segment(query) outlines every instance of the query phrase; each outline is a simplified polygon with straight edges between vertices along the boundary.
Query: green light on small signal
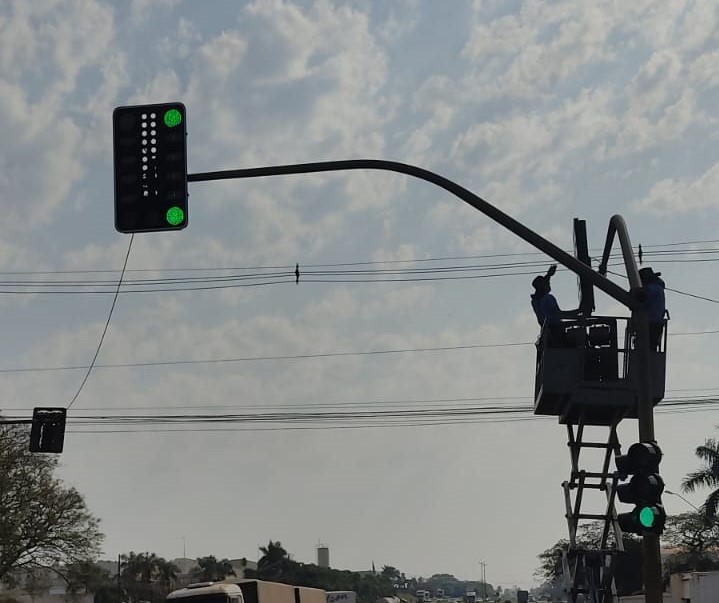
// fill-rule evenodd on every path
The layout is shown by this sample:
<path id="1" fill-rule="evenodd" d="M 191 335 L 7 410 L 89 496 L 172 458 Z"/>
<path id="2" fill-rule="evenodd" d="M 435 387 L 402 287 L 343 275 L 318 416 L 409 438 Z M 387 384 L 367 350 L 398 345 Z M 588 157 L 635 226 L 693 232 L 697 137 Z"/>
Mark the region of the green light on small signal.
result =
<path id="1" fill-rule="evenodd" d="M 173 206 L 167 210 L 166 217 L 167 222 L 172 226 L 176 226 L 180 224 L 184 221 L 185 215 L 183 210 L 177 206 Z"/>
<path id="2" fill-rule="evenodd" d="M 654 512 L 651 507 L 643 507 L 639 513 L 639 521 L 642 526 L 646 528 L 652 528 L 655 522 L 655 517 Z"/>
<path id="3" fill-rule="evenodd" d="M 176 109 L 168 109 L 164 114 L 163 119 L 165 124 L 169 127 L 175 127 L 179 125 L 182 121 L 182 115 L 180 111 Z"/>

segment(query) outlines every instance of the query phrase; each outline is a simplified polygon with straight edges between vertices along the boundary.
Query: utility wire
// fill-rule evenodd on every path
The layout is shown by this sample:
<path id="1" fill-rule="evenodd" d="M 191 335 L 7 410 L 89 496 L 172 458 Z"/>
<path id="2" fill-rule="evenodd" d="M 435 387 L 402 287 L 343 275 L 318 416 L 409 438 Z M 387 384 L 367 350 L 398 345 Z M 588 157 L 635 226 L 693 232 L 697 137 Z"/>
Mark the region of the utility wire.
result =
<path id="1" fill-rule="evenodd" d="M 556 419 L 550 416 L 538 416 L 533 414 L 531 405 L 523 406 L 392 410 L 352 412 L 272 413 L 259 413 L 240 415 L 227 414 L 223 415 L 113 416 L 103 416 L 73 417 L 72 426 L 85 427 L 99 426 L 94 429 L 70 430 L 75 433 L 156 433 L 230 431 L 260 431 L 298 429 L 340 429 L 382 427 L 405 427 L 475 423 L 494 423 L 516 421 Z M 713 411 L 719 406 L 719 398 L 709 398 L 668 400 L 656 407 L 655 412 L 662 414 Z M 190 428 L 182 425 L 216 425 L 217 426 Z M 279 423 L 277 427 L 267 427 L 268 424 Z M 168 426 L 158 429 L 159 424 Z M 240 427 L 227 427 L 231 424 Z"/>
<path id="2" fill-rule="evenodd" d="M 528 251 L 526 252 L 513 252 L 494 254 L 481 254 L 454 256 L 444 256 L 403 260 L 396 260 L 354 261 L 338 263 L 303 264 L 308 268 L 335 267 L 365 265 L 378 265 L 477 259 L 504 257 L 535 256 L 546 256 L 542 251 Z M 719 239 L 710 239 L 643 245 L 645 257 L 662 254 L 719 253 L 719 248 L 714 249 L 664 250 L 657 248 L 704 244 L 719 244 Z M 255 270 L 278 270 L 291 271 L 295 266 L 289 265 L 248 266 L 242 267 L 218 267 L 202 268 L 196 267 L 174 268 L 140 268 L 128 269 L 125 273 L 157 272 Z M 74 270 L 10 270 L 0 271 L 0 275 L 24 274 L 33 275 L 115 273 L 116 269 L 78 269 Z M 619 252 L 609 257 L 623 257 Z M 596 248 L 592 250 L 601 253 L 602 249 Z M 572 249 L 566 249 L 567 253 L 573 253 Z M 647 252 L 648 248 L 655 250 Z"/>
<path id="3" fill-rule="evenodd" d="M 719 304 L 719 300 L 686 292 L 672 288 L 666 287 L 666 290 L 671 291 L 678 294 L 706 301 L 717 304 Z"/>
<path id="4" fill-rule="evenodd" d="M 440 352 L 492 348 L 522 347 L 535 345 L 532 340 L 522 342 L 513 342 L 482 344 L 465 344 L 450 346 L 436 346 L 371 350 L 362 351 L 356 350 L 329 352 L 318 352 L 301 354 L 236 357 L 208 359 L 185 359 L 119 363 L 94 364 L 94 369 L 134 368 L 202 364 L 223 364 L 249 362 L 283 361 L 317 359 L 323 358 L 365 356 L 410 353 Z M 71 365 L 67 366 L 0 368 L 0 374 L 32 372 L 49 372 L 79 370 L 88 369 L 86 365 Z M 719 334 L 719 329 L 709 330 L 668 333 L 669 337 Z"/>
<path id="5" fill-rule="evenodd" d="M 321 268 L 367 266 L 394 264 L 419 264 L 425 262 L 438 262 L 452 260 L 462 260 L 544 255 L 541 252 L 526 252 L 522 253 L 488 254 L 465 256 L 450 256 L 431 258 L 421 258 L 409 260 L 393 260 L 348 262 L 328 264 L 303 264 L 306 273 L 344 274 L 348 271 L 340 270 L 318 271 L 313 269 Z M 175 268 L 135 269 L 126 272 L 198 272 L 279 270 L 281 272 L 248 274 L 224 278 L 278 277 L 290 275 L 292 266 L 255 266 L 249 267 Z M 1 280 L 0 284 L 7 286 L 15 284 L 46 285 L 87 285 L 91 284 L 106 285 L 114 285 L 115 281 L 83 281 L 73 280 L 69 281 L 11 280 Z M 112 273 L 116 270 L 57 270 L 55 271 L 0 271 L 0 274 L 13 275 L 91 274 Z M 422 270 L 430 271 L 458 269 L 544 265 L 546 259 L 478 266 L 469 265 L 427 268 Z M 675 255 L 719 254 L 719 249 L 697 249 L 681 250 L 667 249 L 669 250 L 646 251 L 645 255 L 649 257 L 655 255 Z M 159 282 L 172 281 L 211 280 L 216 277 L 174 277 L 170 279 L 124 279 L 125 283 Z M 371 273 L 388 272 L 392 271 L 372 269 L 366 271 Z M 409 269 L 396 269 L 392 272 L 414 271 Z M 612 254 L 609 258 L 620 258 L 621 254 Z M 683 261 L 664 258 L 664 262 Z M 719 261 L 719 258 L 709 258 L 710 261 Z"/>
<path id="6" fill-rule="evenodd" d="M 544 255 L 540 252 L 510 254 L 488 254 L 469 256 L 452 256 L 411 260 L 389 260 L 369 262 L 349 262 L 330 264 L 304 264 L 302 272 L 303 282 L 377 282 L 425 280 L 448 280 L 443 277 L 422 279 L 401 277 L 407 276 L 461 273 L 451 279 L 525 275 L 532 273 L 516 272 L 517 269 L 544 266 L 547 259 L 483 264 L 473 264 L 395 268 L 373 268 L 378 265 L 416 264 L 452 260 L 461 260 Z M 184 276 L 137 279 L 123 279 L 121 293 L 130 293 L 219 289 L 231 286 L 253 286 L 292 283 L 291 266 L 256 267 L 141 269 L 133 272 L 205 272 L 199 276 Z M 34 279 L 10 280 L 0 280 L 0 293 L 15 294 L 107 294 L 114 293 L 115 282 L 102 279 L 42 280 Z M 653 251 L 648 249 L 644 255 L 648 258 L 654 255 L 660 256 L 662 262 L 690 262 L 719 261 L 719 257 L 697 258 L 697 254 L 719 254 L 719 249 L 660 249 Z M 115 272 L 97 270 L 75 271 L 30 271 L 4 272 L 4 274 L 78 274 Z M 241 274 L 207 275 L 219 271 L 245 271 Z M 683 254 L 692 256 L 691 260 L 671 259 L 667 255 L 675 256 Z M 469 273 L 491 271 L 496 274 L 477 276 Z M 611 258 L 620 259 L 620 254 L 611 254 Z M 276 270 L 273 272 L 260 272 L 264 270 Z M 622 265 L 619 261 L 610 265 Z M 321 270 L 316 268 L 334 268 Z M 87 290 L 91 287 L 101 288 Z M 107 289 L 111 284 L 113 289 Z"/>
<path id="7" fill-rule="evenodd" d="M 258 403 L 254 404 L 208 405 L 203 404 L 158 406 L 137 405 L 133 406 L 92 407 L 84 406 L 81 410 L 91 412 L 148 411 L 173 411 L 200 410 L 206 413 L 210 411 L 245 410 L 277 410 L 289 411 L 325 409 L 343 410 L 355 407 L 365 410 L 375 407 L 395 408 L 410 407 L 416 408 L 441 405 L 441 408 L 447 408 L 446 404 L 451 404 L 455 407 L 478 407 L 477 402 L 495 402 L 495 404 L 481 407 L 500 410 L 518 407 L 516 404 L 496 404 L 501 401 L 521 401 L 525 403 L 519 407 L 530 411 L 532 397 L 527 395 L 495 395 L 480 397 L 464 397 L 429 399 L 414 399 L 324 402 L 272 404 Z M 688 403 L 709 404 L 719 401 L 719 394 L 706 394 L 698 396 L 677 396 L 663 400 L 662 407 L 681 405 Z M 665 390 L 669 393 L 689 391 L 717 391 L 719 388 L 686 388 Z M 32 412 L 32 408 L 9 408 L 5 410 L 15 412 Z M 122 417 L 127 415 L 117 414 L 111 417 Z M 90 418 L 101 416 L 90 414 Z M 163 416 L 151 414 L 147 416 Z"/>
<path id="8" fill-rule="evenodd" d="M 87 381 L 91 373 L 97 359 L 103 343 L 115 308 L 126 267 L 128 262 L 134 238 L 134 232 L 130 238 L 121 273 L 117 283 L 117 287 L 115 293 L 100 339 L 91 362 L 80 385 L 67 407 L 68 411 L 79 396 Z"/>
<path id="9" fill-rule="evenodd" d="M 719 300 L 703 296 L 690 293 L 676 289 L 667 287 L 665 285 L 665 289 L 674 293 L 706 301 L 713 303 L 719 304 Z M 627 276 L 623 274 L 609 270 L 607 270 L 608 273 L 618 277 L 627 278 Z"/>

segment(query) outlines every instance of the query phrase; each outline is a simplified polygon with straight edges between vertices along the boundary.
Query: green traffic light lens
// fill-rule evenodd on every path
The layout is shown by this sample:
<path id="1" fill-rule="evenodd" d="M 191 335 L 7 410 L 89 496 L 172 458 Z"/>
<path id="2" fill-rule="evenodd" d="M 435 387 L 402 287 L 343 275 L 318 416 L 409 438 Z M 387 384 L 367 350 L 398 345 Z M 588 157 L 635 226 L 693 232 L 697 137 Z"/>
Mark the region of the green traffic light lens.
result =
<path id="1" fill-rule="evenodd" d="M 646 528 L 650 528 L 654 526 L 655 520 L 654 510 L 650 507 L 643 507 L 639 513 L 639 521 L 642 526 Z"/>
<path id="2" fill-rule="evenodd" d="M 167 210 L 166 219 L 169 224 L 173 226 L 177 226 L 183 222 L 185 217 L 184 211 L 180 207 L 174 206 Z"/>
<path id="3" fill-rule="evenodd" d="M 182 116 L 181 112 L 176 109 L 170 109 L 165 112 L 163 118 L 165 124 L 169 127 L 175 127 L 179 125 L 182 121 Z"/>

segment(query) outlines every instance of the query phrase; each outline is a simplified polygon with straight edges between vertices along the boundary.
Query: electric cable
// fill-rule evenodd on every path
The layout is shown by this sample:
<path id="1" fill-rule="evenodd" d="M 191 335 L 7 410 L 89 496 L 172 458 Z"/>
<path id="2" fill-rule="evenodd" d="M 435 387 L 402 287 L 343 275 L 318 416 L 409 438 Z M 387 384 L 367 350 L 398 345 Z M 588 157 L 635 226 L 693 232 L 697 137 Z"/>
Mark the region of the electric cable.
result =
<path id="1" fill-rule="evenodd" d="M 513 342 L 478 344 L 462 344 L 451 346 L 435 346 L 370 350 L 355 350 L 328 352 L 313 352 L 301 354 L 285 355 L 250 356 L 244 357 L 185 359 L 95 364 L 94 369 L 138 368 L 143 367 L 158 367 L 182 365 L 217 364 L 278 361 L 307 360 L 325 358 L 367 356 L 412 353 L 439 352 L 494 348 L 523 347 L 536 345 L 532 340 L 522 342 Z M 67 365 L 69 366 L 0 368 L 0 374 L 84 370 L 89 367 L 85 365 Z M 668 333 L 668 337 L 674 337 L 719 334 L 719 328 L 709 330 Z"/>
<path id="2" fill-rule="evenodd" d="M 134 238 L 134 232 L 130 238 L 121 273 L 117 283 L 116 291 L 102 332 L 98 344 L 91 362 L 77 390 L 66 408 L 69 410 L 79 396 L 87 381 L 92 371 L 102 346 L 115 308 L 126 267 L 128 262 Z"/>

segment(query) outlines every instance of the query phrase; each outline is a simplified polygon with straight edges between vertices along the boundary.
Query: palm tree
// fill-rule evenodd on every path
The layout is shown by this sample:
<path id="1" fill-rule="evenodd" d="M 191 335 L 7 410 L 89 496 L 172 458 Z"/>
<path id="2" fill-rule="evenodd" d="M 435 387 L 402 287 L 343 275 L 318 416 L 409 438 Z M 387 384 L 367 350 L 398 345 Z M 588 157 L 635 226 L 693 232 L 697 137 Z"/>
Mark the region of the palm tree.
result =
<path id="1" fill-rule="evenodd" d="M 277 579 L 282 573 L 285 562 L 289 560 L 289 554 L 282 546 L 280 541 L 274 542 L 270 540 L 267 546 L 259 549 L 263 556 L 258 560 L 257 569 L 258 575 L 266 579 L 271 578 Z"/>
<path id="2" fill-rule="evenodd" d="M 719 441 L 712 439 L 708 439 L 705 444 L 697 447 L 695 451 L 696 456 L 705 464 L 699 469 L 689 474 L 683 479 L 681 487 L 684 492 L 690 493 L 700 488 L 712 488 L 713 490 L 707 497 L 701 509 L 707 519 L 715 519 L 719 510 Z"/>
<path id="3" fill-rule="evenodd" d="M 211 555 L 210 556 L 199 558 L 196 561 L 199 566 L 192 571 L 193 578 L 203 581 L 213 581 L 222 580 L 231 575 L 235 576 L 236 574 L 229 560 L 227 559 L 217 560 L 215 556 Z"/>

